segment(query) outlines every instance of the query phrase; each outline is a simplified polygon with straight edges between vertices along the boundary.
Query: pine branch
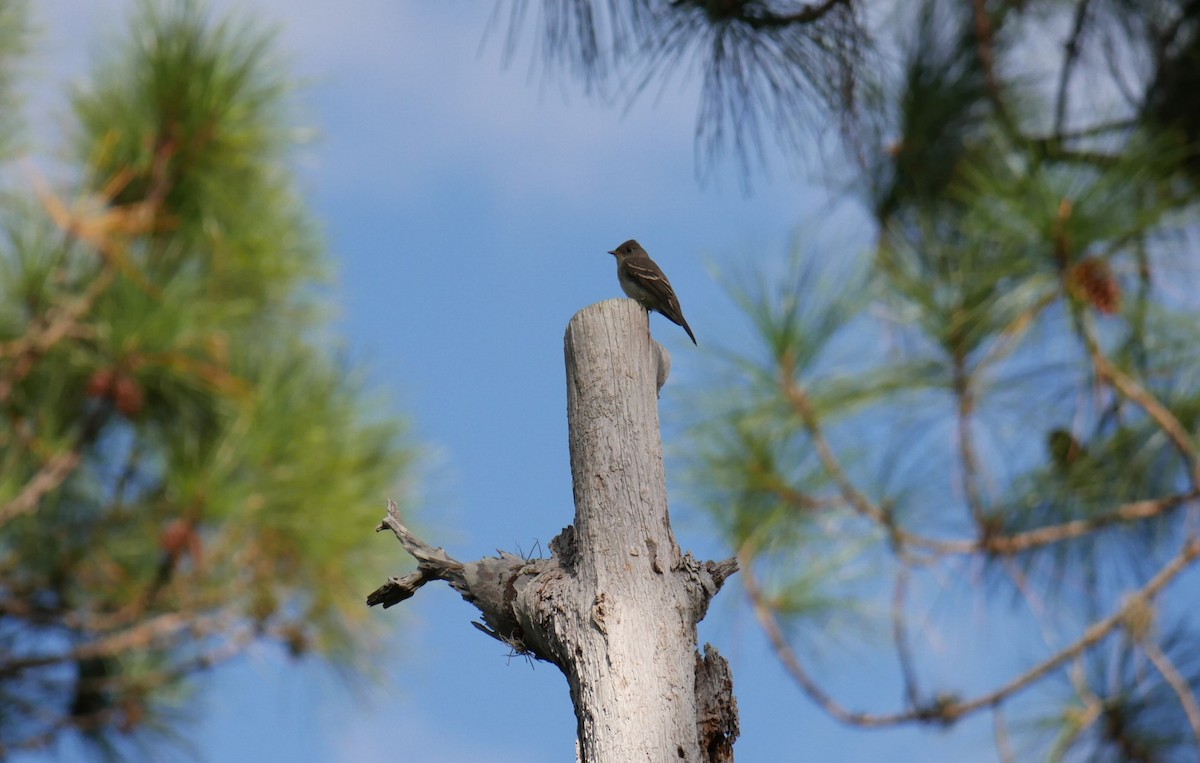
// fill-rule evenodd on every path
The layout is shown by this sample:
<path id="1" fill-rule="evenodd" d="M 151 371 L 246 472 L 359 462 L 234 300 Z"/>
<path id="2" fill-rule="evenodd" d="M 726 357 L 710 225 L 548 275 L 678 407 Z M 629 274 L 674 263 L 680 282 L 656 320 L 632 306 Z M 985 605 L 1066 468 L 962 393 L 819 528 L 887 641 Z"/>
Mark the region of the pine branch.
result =
<path id="1" fill-rule="evenodd" d="M 1179 671 L 1167 654 L 1154 641 L 1145 641 L 1140 646 L 1152 663 L 1175 693 L 1186 715 L 1197 749 L 1200 749 L 1200 705 L 1187 680 Z"/>
<path id="2" fill-rule="evenodd" d="M 1179 452 L 1188 470 L 1193 489 L 1200 490 L 1200 462 L 1192 438 L 1176 416 L 1151 393 L 1113 364 L 1102 350 L 1097 339 L 1085 320 L 1080 320 L 1079 325 L 1093 364 L 1099 377 L 1108 381 L 1126 398 L 1138 405 L 1168 436 Z"/>
<path id="3" fill-rule="evenodd" d="M 844 499 L 857 513 L 881 526 L 897 546 L 902 555 L 905 547 L 910 546 L 938 555 L 967 555 L 979 553 L 1008 556 L 1082 537 L 1107 526 L 1155 518 L 1200 497 L 1200 487 L 1184 493 L 1122 504 L 1109 512 L 1091 517 L 1005 535 L 986 524 L 980 526 L 990 529 L 977 539 L 937 539 L 915 533 L 898 525 L 891 514 L 873 502 L 850 479 L 828 441 L 809 400 L 806 390 L 785 370 L 780 375 L 782 391 L 808 432 L 819 459 Z"/>
<path id="4" fill-rule="evenodd" d="M 965 366 L 965 359 L 961 353 L 956 353 L 953 360 L 953 388 L 956 400 L 956 429 L 963 485 L 968 507 L 972 518 L 980 532 L 985 537 L 993 531 L 986 512 L 982 491 L 979 484 L 981 477 L 981 465 L 977 456 L 971 431 L 971 419 L 974 409 L 974 398 L 970 377 Z"/>
<path id="5" fill-rule="evenodd" d="M 777 13 L 764 6 L 752 3 L 740 2 L 727 3 L 727 11 L 715 16 L 721 20 L 737 19 L 756 29 L 774 29 L 817 22 L 839 6 L 843 5 L 850 8 L 855 0 L 825 0 L 824 2 L 804 5 L 794 12 L 786 13 Z M 711 12 L 712 4 L 707 0 L 671 0 L 671 4 L 675 6 L 694 4 L 705 8 L 706 12 Z"/>
<path id="6" fill-rule="evenodd" d="M 919 693 L 916 670 L 909 639 L 905 605 L 911 572 L 902 560 L 894 578 L 891 606 L 892 637 L 900 667 L 906 697 L 909 707 L 914 708 L 919 705 Z"/>
<path id="7" fill-rule="evenodd" d="M 82 459 L 81 448 L 77 446 L 67 451 L 56 454 L 48 459 L 37 472 L 28 481 L 19 494 L 5 504 L 0 505 L 0 528 L 20 515 L 34 511 L 42 497 L 61 486 L 64 481 L 76 470 Z"/>
<path id="8" fill-rule="evenodd" d="M 1084 29 L 1089 5 L 1091 0 L 1078 0 L 1076 7 L 1072 31 L 1064 47 L 1065 54 L 1060 74 L 1055 102 L 1055 110 L 1053 126 L 1053 134 L 1058 141 L 1062 141 L 1067 108 L 1068 86 L 1081 49 L 1080 43 Z"/>
<path id="9" fill-rule="evenodd" d="M 887 727 L 912 722 L 950 724 L 982 709 L 997 707 L 1005 701 L 1028 688 L 1065 663 L 1085 653 L 1121 626 L 1134 610 L 1146 606 L 1200 556 L 1200 540 L 1192 539 L 1142 587 L 1132 593 L 1106 617 L 1087 627 L 1078 639 L 996 689 L 966 701 L 942 697 L 923 707 L 892 713 L 874 713 L 850 710 L 835 699 L 809 674 L 785 636 L 777 615 L 767 602 L 753 572 L 752 559 L 740 558 L 743 581 L 757 617 L 781 663 L 804 692 L 830 716 L 842 722 L 867 728 Z"/>
<path id="10" fill-rule="evenodd" d="M 824 467 L 836 484 L 847 502 L 861 515 L 885 527 L 891 527 L 892 523 L 886 512 L 872 501 L 856 486 L 846 473 L 823 433 L 806 391 L 796 382 L 790 369 L 785 364 L 780 373 L 780 379 L 784 395 L 813 439 L 813 444 Z"/>
<path id="11" fill-rule="evenodd" d="M 231 613 L 203 616 L 174 612 L 169 612 L 142 620 L 127 628 L 88 640 L 68 650 L 0 660 L 0 676 L 11 676 L 33 669 L 94 658 L 115 656 L 137 650 L 144 650 L 153 645 L 186 633 L 190 639 L 198 639 L 227 628 L 233 617 Z"/>
<path id="12" fill-rule="evenodd" d="M 996 747 L 1001 763 L 1016 763 L 1017 759 L 1011 745 L 1010 736 L 1001 707 L 992 708 L 993 726 L 993 734 L 996 741 Z"/>

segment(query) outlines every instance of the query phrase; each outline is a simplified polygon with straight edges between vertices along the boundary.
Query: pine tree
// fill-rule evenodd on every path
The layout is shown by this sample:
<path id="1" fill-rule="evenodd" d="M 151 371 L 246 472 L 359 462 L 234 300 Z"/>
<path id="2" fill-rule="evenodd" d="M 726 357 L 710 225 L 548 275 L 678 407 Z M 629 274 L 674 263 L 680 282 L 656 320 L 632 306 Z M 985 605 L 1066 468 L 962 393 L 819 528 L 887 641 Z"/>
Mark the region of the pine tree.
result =
<path id="1" fill-rule="evenodd" d="M 339 358 L 322 326 L 327 258 L 287 165 L 297 132 L 289 112 L 290 83 L 267 34 L 246 19 L 211 19 L 196 2 L 141 2 L 123 39 L 117 40 L 70 100 L 75 123 L 63 160 L 72 181 L 52 184 L 33 165 L 8 162 L 0 207 L 0 754 L 52 746 L 77 734 L 101 751 L 119 755 L 186 732 L 184 705 L 199 675 L 264 640 L 281 644 L 294 656 L 314 654 L 348 663 L 362 656 L 366 615 L 360 592 L 380 574 L 383 559 L 364 550 L 381 500 L 412 471 L 413 448 L 402 424 L 367 395 L 361 374 Z M 0 1 L 0 142 L 10 160 L 21 141 L 12 106 L 17 66 L 27 38 L 23 3 Z"/>

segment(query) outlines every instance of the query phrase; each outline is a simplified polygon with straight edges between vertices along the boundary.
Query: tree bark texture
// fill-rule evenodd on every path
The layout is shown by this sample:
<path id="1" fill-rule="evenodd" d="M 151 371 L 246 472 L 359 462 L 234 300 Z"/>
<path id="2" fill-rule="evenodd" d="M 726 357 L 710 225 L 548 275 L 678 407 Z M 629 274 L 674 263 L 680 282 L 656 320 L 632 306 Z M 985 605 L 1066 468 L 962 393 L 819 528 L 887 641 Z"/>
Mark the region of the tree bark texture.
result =
<path id="1" fill-rule="evenodd" d="M 579 752 L 583 763 L 730 762 L 739 726 L 728 665 L 712 646 L 698 654 L 696 625 L 725 579 L 737 569 L 735 560 L 700 562 L 678 548 L 669 520 L 656 393 L 668 372 L 668 355 L 650 336 L 647 313 L 633 300 L 610 300 L 581 310 L 569 324 L 565 338 L 569 436 L 576 508 L 575 521 L 550 543 L 550 559 L 525 560 L 508 554 L 463 564 L 412 536 L 392 509 L 380 529 L 390 528 L 419 562 L 417 573 L 391 580 L 368 598 L 368 603 L 389 606 L 410 596 L 429 579 L 444 579 L 482 611 L 485 631 L 522 652 L 556 664 L 566 675 L 578 722 Z"/>
<path id="2" fill-rule="evenodd" d="M 576 655 L 565 667 L 577 715 L 583 761 L 644 761 L 699 760 L 695 682 L 696 625 L 708 600 L 695 596 L 686 574 L 679 575 L 684 563 L 669 521 L 656 389 L 660 355 L 651 337 L 645 311 L 628 299 L 597 304 L 573 317 L 566 334 L 568 420 L 576 515 L 576 572 L 560 586 L 577 605 L 556 618 L 551 630 L 562 651 Z"/>

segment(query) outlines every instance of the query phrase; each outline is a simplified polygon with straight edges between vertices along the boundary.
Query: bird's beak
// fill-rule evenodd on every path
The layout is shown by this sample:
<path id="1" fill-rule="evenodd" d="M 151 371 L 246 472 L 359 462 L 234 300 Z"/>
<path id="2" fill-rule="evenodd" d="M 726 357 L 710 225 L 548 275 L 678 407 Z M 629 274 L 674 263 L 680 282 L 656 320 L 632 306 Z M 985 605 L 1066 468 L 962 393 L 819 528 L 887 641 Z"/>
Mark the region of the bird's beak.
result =
<path id="1" fill-rule="evenodd" d="M 617 254 L 618 253 L 614 250 L 611 250 L 607 252 L 615 257 Z"/>

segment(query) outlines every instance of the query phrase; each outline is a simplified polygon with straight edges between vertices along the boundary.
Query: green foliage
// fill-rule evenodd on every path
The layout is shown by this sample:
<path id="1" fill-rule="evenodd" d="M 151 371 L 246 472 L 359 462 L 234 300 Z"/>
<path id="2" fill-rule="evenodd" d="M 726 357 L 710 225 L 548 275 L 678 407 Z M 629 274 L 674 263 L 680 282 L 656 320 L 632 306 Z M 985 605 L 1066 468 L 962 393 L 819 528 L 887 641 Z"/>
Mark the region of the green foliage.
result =
<path id="1" fill-rule="evenodd" d="M 1163 660 L 1177 668 L 1179 677 L 1189 686 L 1200 686 L 1200 664 L 1194 642 L 1184 630 L 1177 630 L 1157 637 L 1163 646 L 1152 646 L 1153 657 L 1149 657 L 1139 642 L 1136 631 L 1109 640 L 1091 654 L 1073 682 L 1063 680 L 1060 691 L 1068 696 L 1060 716 L 1041 721 L 1045 731 L 1055 733 L 1049 759 L 1055 761 L 1080 759 L 1109 762 L 1136 760 L 1184 761 L 1194 756 L 1196 744 L 1183 710 L 1169 685 L 1155 678 L 1155 662 Z"/>
<path id="2" fill-rule="evenodd" d="M 177 736 L 194 677 L 260 640 L 274 640 L 296 656 L 311 653 L 362 665 L 371 639 L 361 595 L 383 574 L 382 561 L 364 550 L 382 503 L 412 473 L 413 450 L 401 421 L 377 413 L 387 405 L 367 394 L 361 377 L 321 339 L 322 248 L 287 167 L 293 131 L 287 118 L 288 83 L 265 35 L 246 22 L 210 20 L 197 3 L 144 2 L 133 19 L 129 36 L 110 47 L 93 80 L 73 94 L 78 127 L 73 140 L 82 186 L 62 191 L 39 189 L 36 199 L 11 192 L 0 205 L 0 709 L 0 752 L 53 745 L 66 732 L 79 731 L 103 757 L 135 756 L 138 743 Z"/>
<path id="3" fill-rule="evenodd" d="M 697 403 L 689 456 L 696 493 L 755 582 L 746 586 L 779 651 L 784 665 L 813 700 L 840 720 L 871 727 L 913 723 L 949 724 L 988 707 L 1029 716 L 1025 693 L 1064 680 L 1074 692 L 1053 715 L 1053 734 L 1019 739 L 1030 759 L 1188 760 L 1200 742 L 1200 674 L 1186 645 L 1197 638 L 1188 594 L 1170 588 L 1200 560 L 1193 515 L 1200 504 L 1200 307 L 1194 246 L 1200 202 L 1192 168 L 1199 146 L 1190 132 L 1197 99 L 1180 95 L 1200 21 L 1196 3 L 950 3 L 929 0 L 899 12 L 876 30 L 899 52 L 896 65 L 868 75 L 868 106 L 880 141 L 853 164 L 862 175 L 860 207 L 876 223 L 874 245 L 858 259 L 814 248 L 797 253 L 787 274 L 733 283 L 730 292 L 747 317 L 756 341 L 717 357 L 711 377 L 721 381 Z M 838 703 L 836 676 L 818 682 L 805 661 L 829 636 L 840 607 L 868 632 L 891 633 L 895 673 L 880 681 L 881 693 L 905 698 L 894 712 L 865 712 Z M 1019 666 L 1005 675 L 928 647 L 934 629 L 945 642 L 1003 654 Z M 1038 82 L 1027 59 L 1048 53 L 1037 27 L 1056 24 L 1069 31 L 1066 45 L 1056 37 L 1057 81 Z M 985 628 L 957 611 L 934 625 L 928 602 L 958 597 L 1004 624 Z M 1126 65 L 1142 55 L 1155 64 L 1138 70 Z M 995 692 L 964 689 L 987 682 Z"/>
<path id="4" fill-rule="evenodd" d="M 175 4 L 143 2 L 139 18 L 146 31 L 134 35 L 97 66 L 94 83 L 73 93 L 73 102 L 79 121 L 75 153 L 89 171 L 88 184 L 115 205 L 153 203 L 155 216 L 141 251 L 136 253 L 148 275 L 165 282 L 180 272 L 205 276 L 207 287 L 223 295 L 224 308 L 256 316 L 265 308 L 295 307 L 297 285 L 316 275 L 316 248 L 313 227 L 297 197 L 284 158 L 294 136 L 286 118 L 288 84 L 272 54 L 271 36 L 246 23 L 230 19 L 208 24 L 198 1 Z"/>
<path id="5" fill-rule="evenodd" d="M 865 274 L 830 265 L 822 267 L 796 256 L 781 277 L 744 274 L 730 294 L 747 314 L 762 345 L 751 350 L 728 353 L 723 359 L 727 382 L 696 401 L 695 409 L 706 411 L 691 433 L 692 481 L 704 487 L 699 500 L 713 508 L 713 514 L 728 542 L 745 558 L 771 559 L 768 587 L 775 606 L 797 617 L 825 622 L 852 597 L 852 588 L 866 574 L 864 569 L 848 575 L 845 563 L 856 555 L 846 547 L 825 546 L 826 554 L 816 551 L 822 538 L 833 531 L 853 535 L 865 529 L 826 498 L 832 483 L 815 455 L 810 440 L 798 434 L 804 423 L 792 400 L 780 392 L 794 379 L 815 375 L 832 382 L 809 402 L 823 414 L 870 405 L 893 380 L 872 375 L 872 364 L 855 363 L 856 374 L 848 374 L 846 365 L 862 346 L 853 343 L 859 315 L 869 293 Z M 805 555 L 804 564 L 796 563 L 799 552 Z"/>
<path id="6" fill-rule="evenodd" d="M 536 20 L 540 57 L 552 69 L 562 69 L 582 82 L 587 91 L 605 95 L 613 82 L 632 100 L 656 83 L 666 82 L 691 67 L 697 67 L 703 78 L 695 133 L 697 154 L 702 170 L 729 150 L 744 172 L 742 179 L 748 181 L 751 166 L 767 168 L 766 140 L 773 137 L 786 152 L 796 152 L 812 133 L 812 123 L 831 113 L 844 126 L 856 101 L 856 68 L 868 62 L 863 15 L 855 3 L 840 0 L 818 3 L 778 3 L 759 0 L 679 0 L 666 5 L 648 0 L 603 1 L 549 0 L 537 4 L 537 13 L 529 14 L 530 0 L 505 0 L 498 5 L 509 10 L 508 58 L 531 18 Z"/>
<path id="7" fill-rule="evenodd" d="M 953 202 L 946 192 L 961 173 L 963 162 L 986 155 L 988 139 L 988 118 L 994 114 L 989 97 L 984 66 L 980 56 L 973 16 L 965 4 L 922 3 L 917 6 L 915 32 L 903 44 L 902 80 L 893 90 L 901 95 L 878 105 L 886 111 L 895 111 L 888 123 L 894 122 L 897 134 L 886 155 L 878 157 L 873 193 L 876 216 L 885 222 L 913 206 Z"/>

